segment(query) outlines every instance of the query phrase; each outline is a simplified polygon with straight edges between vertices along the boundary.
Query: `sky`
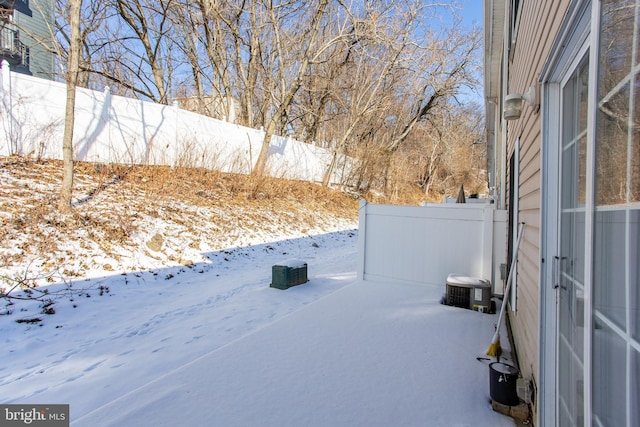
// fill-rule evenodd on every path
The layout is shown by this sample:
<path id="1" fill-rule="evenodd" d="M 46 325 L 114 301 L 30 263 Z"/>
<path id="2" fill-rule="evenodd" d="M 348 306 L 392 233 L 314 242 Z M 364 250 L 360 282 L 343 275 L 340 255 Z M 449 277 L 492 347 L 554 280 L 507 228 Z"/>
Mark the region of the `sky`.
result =
<path id="1" fill-rule="evenodd" d="M 482 30 L 483 26 L 483 0 L 466 0 L 461 11 L 464 24 L 470 27 L 476 26 Z M 468 98 L 482 106 L 483 104 L 483 94 L 484 92 L 482 87 L 479 88 L 480 94 L 471 93 Z M 479 79 L 482 85 L 483 80 Z"/>
<path id="2" fill-rule="evenodd" d="M 463 25 L 469 29 L 475 26 L 482 31 L 483 25 L 483 0 L 461 0 L 459 6 L 462 8 L 458 10 L 458 14 L 462 17 Z M 473 102 L 481 106 L 484 106 L 483 93 L 483 89 L 482 85 L 483 81 L 482 76 L 482 71 L 480 71 L 479 80 L 479 85 L 476 93 L 465 87 L 461 89 L 462 94 L 458 96 L 458 100 L 462 103 Z M 482 50 L 480 50 L 477 55 L 482 55 Z"/>
<path id="3" fill-rule="evenodd" d="M 461 12 L 463 19 L 464 25 L 471 26 L 475 25 L 482 29 L 483 25 L 483 0 L 465 0 L 462 5 L 463 5 Z"/>

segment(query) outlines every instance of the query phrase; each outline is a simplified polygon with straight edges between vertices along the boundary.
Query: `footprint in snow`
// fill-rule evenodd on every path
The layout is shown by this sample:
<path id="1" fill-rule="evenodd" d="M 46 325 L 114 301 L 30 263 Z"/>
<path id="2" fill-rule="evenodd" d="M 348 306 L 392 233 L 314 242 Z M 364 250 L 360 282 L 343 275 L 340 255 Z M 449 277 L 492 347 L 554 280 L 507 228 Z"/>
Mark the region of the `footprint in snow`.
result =
<path id="1" fill-rule="evenodd" d="M 199 335 L 201 336 L 196 336 L 192 337 L 192 339 L 186 342 L 185 343 L 185 344 L 189 344 L 193 342 L 202 338 L 203 338 L 203 335 Z"/>
<path id="2" fill-rule="evenodd" d="M 104 360 L 102 360 L 86 368 L 83 372 L 88 372 L 92 371 L 98 367 L 106 361 Z"/>

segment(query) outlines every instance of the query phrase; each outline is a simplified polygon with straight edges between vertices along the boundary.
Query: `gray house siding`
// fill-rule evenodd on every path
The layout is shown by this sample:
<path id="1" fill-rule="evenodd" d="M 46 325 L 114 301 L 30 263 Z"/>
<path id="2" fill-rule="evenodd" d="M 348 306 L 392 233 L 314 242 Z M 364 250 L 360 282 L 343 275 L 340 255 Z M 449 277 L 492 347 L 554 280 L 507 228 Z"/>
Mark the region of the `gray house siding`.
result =
<path id="1" fill-rule="evenodd" d="M 42 78 L 53 79 L 54 75 L 54 55 L 51 51 L 51 47 L 54 33 L 54 4 L 53 0 L 29 0 L 27 1 L 16 1 L 13 20 L 20 33 L 20 40 L 29 50 L 29 70 L 33 76 Z M 22 3 L 22 6 L 18 7 L 18 3 Z"/>

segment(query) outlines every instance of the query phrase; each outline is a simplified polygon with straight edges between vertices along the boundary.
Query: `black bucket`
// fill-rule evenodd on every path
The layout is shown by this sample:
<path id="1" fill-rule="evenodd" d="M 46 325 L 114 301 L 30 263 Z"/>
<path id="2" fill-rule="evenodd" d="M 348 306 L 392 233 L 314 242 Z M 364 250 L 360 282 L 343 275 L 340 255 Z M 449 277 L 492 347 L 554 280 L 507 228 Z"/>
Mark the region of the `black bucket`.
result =
<path id="1" fill-rule="evenodd" d="M 507 364 L 499 362 L 494 362 L 489 365 L 490 371 L 490 395 L 492 400 L 501 404 L 509 406 L 515 406 L 519 404 L 519 399 L 517 395 L 517 384 L 518 372 L 517 368 Z"/>

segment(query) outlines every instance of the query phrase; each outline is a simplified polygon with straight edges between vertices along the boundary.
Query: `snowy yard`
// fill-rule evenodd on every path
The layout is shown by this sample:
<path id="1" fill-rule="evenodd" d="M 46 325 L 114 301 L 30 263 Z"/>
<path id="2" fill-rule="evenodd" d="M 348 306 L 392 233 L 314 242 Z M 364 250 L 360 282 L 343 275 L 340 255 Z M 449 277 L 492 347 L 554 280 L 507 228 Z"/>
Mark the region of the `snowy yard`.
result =
<path id="1" fill-rule="evenodd" d="M 4 403 L 69 403 L 73 426 L 355 426 L 513 426 L 513 420 L 492 411 L 489 402 L 488 367 L 475 358 L 484 352 L 490 341 L 497 316 L 439 305 L 444 287 L 365 282 L 356 280 L 357 231 L 345 231 L 206 254 L 211 263 L 107 277 L 76 285 L 94 289 L 98 280 L 105 293 L 56 302 L 57 312 L 33 324 L 15 323 L 20 313 L 0 317 L 3 354 L 0 370 L 0 400 Z M 284 291 L 269 287 L 272 265 L 290 257 L 307 261 L 310 282 Z M 25 315 L 34 308 L 24 304 Z"/>

